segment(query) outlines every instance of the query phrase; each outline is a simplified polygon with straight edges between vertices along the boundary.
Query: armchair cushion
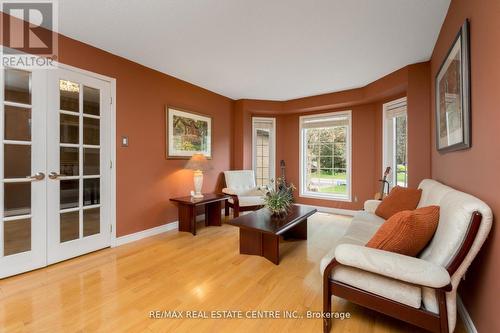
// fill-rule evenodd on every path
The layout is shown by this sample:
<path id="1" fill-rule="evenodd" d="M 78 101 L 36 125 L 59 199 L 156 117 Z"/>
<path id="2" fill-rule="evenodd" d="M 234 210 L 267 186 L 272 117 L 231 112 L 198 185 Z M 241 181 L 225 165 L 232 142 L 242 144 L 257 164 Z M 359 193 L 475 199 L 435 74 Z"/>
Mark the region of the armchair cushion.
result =
<path id="1" fill-rule="evenodd" d="M 366 271 L 404 282 L 434 288 L 439 288 L 447 286 L 450 282 L 450 277 L 446 269 L 439 265 L 421 259 L 390 252 L 357 245 L 347 244 L 343 244 L 336 247 L 335 253 L 335 257 L 338 262 L 344 265 L 357 268 Z"/>
<path id="2" fill-rule="evenodd" d="M 240 207 L 259 206 L 263 206 L 264 204 L 264 198 L 261 194 L 261 196 L 238 196 L 238 200 L 239 204 Z M 228 200 L 230 203 L 234 203 L 232 198 Z"/>
<path id="3" fill-rule="evenodd" d="M 254 187 L 256 188 L 246 189 L 238 189 L 224 188 L 222 191 L 223 193 L 231 195 L 244 196 L 262 196 L 266 194 L 266 191 L 260 188 Z"/>

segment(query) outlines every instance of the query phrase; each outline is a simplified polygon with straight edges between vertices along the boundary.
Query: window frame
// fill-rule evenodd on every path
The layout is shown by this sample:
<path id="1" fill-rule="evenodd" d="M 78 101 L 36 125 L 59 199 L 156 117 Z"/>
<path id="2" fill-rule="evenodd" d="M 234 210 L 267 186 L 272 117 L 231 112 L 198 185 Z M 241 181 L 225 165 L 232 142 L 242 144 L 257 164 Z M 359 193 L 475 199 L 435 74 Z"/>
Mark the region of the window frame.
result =
<path id="1" fill-rule="evenodd" d="M 261 122 L 268 122 L 272 124 L 270 136 L 269 151 L 270 156 L 269 157 L 270 161 L 269 166 L 269 177 L 270 181 L 275 180 L 276 172 L 276 117 L 252 117 L 252 169 L 254 172 L 256 184 L 257 182 L 256 157 L 257 130 L 256 123 Z"/>
<path id="2" fill-rule="evenodd" d="M 409 173 L 408 166 L 408 121 L 407 96 L 400 98 L 383 104 L 382 121 L 382 132 L 383 136 L 382 151 L 382 167 L 381 171 L 383 176 L 386 167 L 391 166 L 392 170 L 388 180 L 391 188 L 397 186 L 397 166 L 394 160 L 395 158 L 394 152 L 395 146 L 394 137 L 389 138 L 388 127 L 387 121 L 390 119 L 395 119 L 398 115 L 405 114 L 406 118 L 406 159 L 407 163 L 406 168 L 406 185 L 403 187 L 408 187 L 408 177 Z M 392 151 L 392 156 L 389 156 L 388 146 L 390 142 L 393 146 Z M 403 110 L 398 111 L 398 108 L 405 108 Z M 393 128 L 393 134 L 395 129 Z"/>
<path id="3" fill-rule="evenodd" d="M 299 197 L 303 198 L 320 199 L 334 201 L 352 202 L 352 129 L 353 125 L 352 120 L 352 110 L 345 110 L 347 111 L 342 111 L 302 116 L 299 117 L 299 158 L 300 162 L 299 177 Z M 307 155 L 304 150 L 307 147 L 305 133 L 303 126 L 305 120 L 317 118 L 325 118 L 327 117 L 347 117 L 348 121 L 348 125 L 346 139 L 346 145 L 348 153 L 346 155 L 346 173 L 347 191 L 346 195 L 329 194 L 307 191 L 306 190 L 305 182 L 307 178 L 304 173 L 304 169 L 307 163 L 305 159 Z"/>

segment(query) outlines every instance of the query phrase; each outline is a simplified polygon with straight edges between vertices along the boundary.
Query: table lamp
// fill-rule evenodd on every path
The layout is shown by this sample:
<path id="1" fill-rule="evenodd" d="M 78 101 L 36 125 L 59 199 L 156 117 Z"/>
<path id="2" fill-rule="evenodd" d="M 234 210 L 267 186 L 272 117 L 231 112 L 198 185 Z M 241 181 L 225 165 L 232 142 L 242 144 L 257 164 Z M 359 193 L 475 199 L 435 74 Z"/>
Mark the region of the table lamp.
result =
<path id="1" fill-rule="evenodd" d="M 203 154 L 194 154 L 185 166 L 185 170 L 186 169 L 194 170 L 194 194 L 191 194 L 193 198 L 199 199 L 203 198 L 203 194 L 201 193 L 203 181 L 203 171 L 210 170 L 211 166 L 206 158 Z"/>

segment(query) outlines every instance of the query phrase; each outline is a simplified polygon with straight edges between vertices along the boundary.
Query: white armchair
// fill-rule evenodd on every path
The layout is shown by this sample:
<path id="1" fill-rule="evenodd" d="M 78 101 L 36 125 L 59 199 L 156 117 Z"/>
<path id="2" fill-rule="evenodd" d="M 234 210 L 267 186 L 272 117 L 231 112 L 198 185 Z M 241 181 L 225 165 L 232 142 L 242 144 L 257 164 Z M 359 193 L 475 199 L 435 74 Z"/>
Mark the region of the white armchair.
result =
<path id="1" fill-rule="evenodd" d="M 434 237 L 418 257 L 411 257 L 386 251 L 370 248 L 364 246 L 371 238 L 385 221 L 374 213 L 380 201 L 368 200 L 364 206 L 364 210 L 356 213 L 344 236 L 337 241 L 321 261 L 320 268 L 323 275 L 323 292 L 324 332 L 330 332 L 332 321 L 326 316 L 331 310 L 332 295 L 344 298 L 358 304 L 400 319 L 433 332 L 449 333 L 454 331 L 456 323 L 456 295 L 458 286 L 462 277 L 483 244 L 492 226 L 492 212 L 486 204 L 473 196 L 458 191 L 432 180 L 423 180 L 419 187 L 423 191 L 418 207 L 440 205 L 439 224 Z"/>
<path id="2" fill-rule="evenodd" d="M 264 197 L 266 194 L 267 189 L 263 188 L 257 187 L 255 180 L 255 175 L 253 170 L 239 170 L 235 171 L 224 171 L 226 186 L 222 192 L 231 196 L 225 208 L 225 215 L 229 216 L 229 208 L 233 208 L 233 216 L 238 217 L 240 212 L 254 210 L 261 208 L 264 204 Z"/>

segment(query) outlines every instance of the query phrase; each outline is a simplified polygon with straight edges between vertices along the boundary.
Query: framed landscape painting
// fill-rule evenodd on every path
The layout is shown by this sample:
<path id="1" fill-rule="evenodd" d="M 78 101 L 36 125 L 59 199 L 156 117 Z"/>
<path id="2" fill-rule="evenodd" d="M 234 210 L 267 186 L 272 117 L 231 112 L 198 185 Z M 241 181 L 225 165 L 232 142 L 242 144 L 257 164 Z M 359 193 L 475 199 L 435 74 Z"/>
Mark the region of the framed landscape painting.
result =
<path id="1" fill-rule="evenodd" d="M 436 103 L 435 107 L 436 113 L 436 145 L 439 152 L 445 152 L 465 149 L 471 147 L 471 129 L 470 78 L 469 28 L 468 20 L 462 26 L 437 75 L 435 83 Z"/>
<path id="2" fill-rule="evenodd" d="M 194 154 L 203 154 L 208 158 L 212 158 L 211 145 L 211 133 L 212 121 L 211 117 L 167 106 L 166 110 L 167 132 L 167 158 L 189 159 Z"/>

